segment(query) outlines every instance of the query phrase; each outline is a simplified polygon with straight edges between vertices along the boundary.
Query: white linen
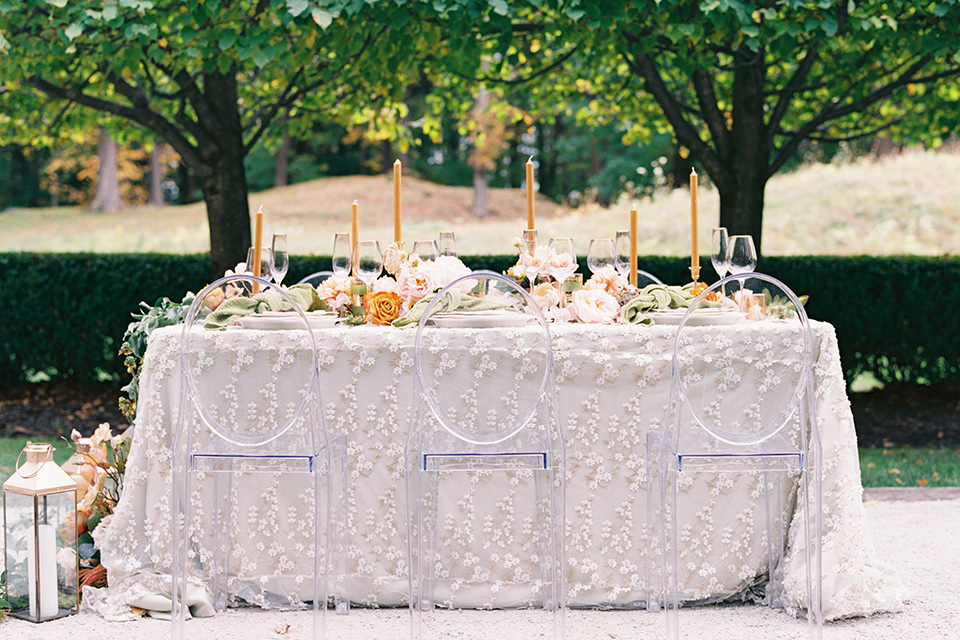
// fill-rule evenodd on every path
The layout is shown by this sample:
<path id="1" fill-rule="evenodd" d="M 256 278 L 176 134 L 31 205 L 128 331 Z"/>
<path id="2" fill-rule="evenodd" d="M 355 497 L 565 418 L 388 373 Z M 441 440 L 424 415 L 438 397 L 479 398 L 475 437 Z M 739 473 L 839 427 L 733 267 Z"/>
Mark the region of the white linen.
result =
<path id="1" fill-rule="evenodd" d="M 646 432 L 662 428 L 668 397 L 674 327 L 553 325 L 560 417 L 567 447 L 567 599 L 572 606 L 639 607 L 646 597 Z M 362 326 L 317 331 L 325 414 L 330 427 L 348 436 L 350 599 L 363 606 L 405 605 L 407 588 L 403 459 L 412 393 L 413 331 Z M 170 570 L 170 450 L 178 392 L 179 326 L 153 333 L 143 367 L 135 435 L 122 497 L 115 514 L 97 540 L 110 577 L 111 602 L 133 601 Z M 898 576 L 877 557 L 865 525 L 855 433 L 832 326 L 814 321 L 816 404 L 824 450 L 824 616 L 829 619 L 901 610 L 903 589 Z M 537 597 L 525 586 L 537 572 L 529 560 L 533 551 L 529 478 L 477 472 L 446 480 L 440 487 L 441 569 L 438 573 L 437 602 L 458 607 L 512 607 L 533 603 Z M 683 486 L 684 503 L 683 562 L 692 570 L 683 590 L 686 598 L 706 600 L 748 596 L 765 571 L 762 509 L 755 499 L 755 477 L 702 474 Z M 238 561 L 230 591 L 249 602 L 269 607 L 278 593 L 310 593 L 308 479 L 277 476 L 259 480 L 258 489 L 233 492 L 237 517 L 234 556 Z M 285 332 L 230 330 L 209 335 L 210 371 L 227 376 L 242 352 L 243 366 L 270 366 L 256 354 L 272 347 Z M 723 340 L 726 331 L 751 331 L 757 352 L 796 348 L 788 323 L 768 322 L 694 328 L 696 340 Z M 511 329 L 456 329 L 466 350 L 509 349 L 523 328 Z M 790 609 L 803 607 L 802 556 L 790 526 L 784 598 Z"/>

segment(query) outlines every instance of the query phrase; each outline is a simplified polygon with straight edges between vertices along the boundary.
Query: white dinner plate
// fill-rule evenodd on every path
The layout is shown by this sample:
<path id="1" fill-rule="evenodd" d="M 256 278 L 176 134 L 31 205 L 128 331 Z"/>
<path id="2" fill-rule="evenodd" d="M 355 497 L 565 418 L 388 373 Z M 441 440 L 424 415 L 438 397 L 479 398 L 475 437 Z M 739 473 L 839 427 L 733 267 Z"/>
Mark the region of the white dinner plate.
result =
<path id="1" fill-rule="evenodd" d="M 436 313 L 429 318 L 435 326 L 443 328 L 479 328 L 518 327 L 525 326 L 530 319 L 524 314 L 510 311 L 488 310 L 484 311 L 468 312 L 469 311 Z"/>
<path id="2" fill-rule="evenodd" d="M 736 323 L 744 318 L 744 314 L 738 311 L 723 309 L 710 309 L 695 309 L 687 322 L 687 326 L 721 325 Z M 687 308 L 679 309 L 657 310 L 651 311 L 647 315 L 653 319 L 655 324 L 668 325 L 679 325 L 687 311 Z"/>
<path id="3" fill-rule="evenodd" d="M 258 314 L 251 314 L 240 318 L 240 324 L 244 329 L 267 330 L 284 330 L 299 329 L 303 327 L 302 320 L 296 312 L 266 312 Z M 337 314 L 327 311 L 305 312 L 308 323 L 314 329 L 332 328 L 339 320 Z"/>

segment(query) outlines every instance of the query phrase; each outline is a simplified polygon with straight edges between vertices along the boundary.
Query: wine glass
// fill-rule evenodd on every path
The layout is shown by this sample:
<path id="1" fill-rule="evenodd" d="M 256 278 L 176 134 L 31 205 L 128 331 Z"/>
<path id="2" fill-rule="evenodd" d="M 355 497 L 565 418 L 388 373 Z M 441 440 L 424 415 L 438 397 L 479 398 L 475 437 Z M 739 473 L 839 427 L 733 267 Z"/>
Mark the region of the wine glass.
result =
<path id="1" fill-rule="evenodd" d="M 528 229 L 523 231 L 523 236 L 521 240 L 520 252 L 520 262 L 523 274 L 525 275 L 530 285 L 531 293 L 534 289 L 534 284 L 536 279 L 540 273 L 540 266 L 536 264 L 536 251 L 538 244 L 538 237 L 537 230 L 533 229 Z"/>
<path id="2" fill-rule="evenodd" d="M 260 257 L 260 270 L 259 277 L 269 281 L 271 279 L 273 258 L 271 249 L 262 246 Z M 255 257 L 255 247 L 250 247 L 248 251 L 246 264 L 247 270 L 251 274 L 255 273 L 254 267 Z"/>
<path id="3" fill-rule="evenodd" d="M 628 277 L 630 269 L 631 239 L 629 231 L 617 231 L 614 242 L 615 262 L 616 269 L 621 276 Z"/>
<path id="4" fill-rule="evenodd" d="M 551 257 L 551 262 L 547 266 L 547 270 L 550 276 L 554 278 L 560 285 L 576 271 L 578 267 L 573 240 L 570 238 L 550 238 L 549 245 L 556 257 Z"/>
<path id="5" fill-rule="evenodd" d="M 271 272 L 274 281 L 279 287 L 289 268 L 289 257 L 287 249 L 287 239 L 286 234 L 273 234 L 272 243 L 272 268 Z"/>
<path id="6" fill-rule="evenodd" d="M 437 244 L 432 240 L 430 241 L 418 241 L 414 243 L 413 252 L 418 255 L 421 261 L 435 261 L 438 254 Z"/>
<path id="7" fill-rule="evenodd" d="M 730 237 L 730 243 L 728 251 L 729 261 L 728 268 L 731 275 L 737 275 L 754 271 L 757 263 L 757 257 L 755 248 L 752 237 L 748 235 L 735 235 Z M 738 278 L 741 290 L 744 289 L 746 280 L 745 278 Z"/>
<path id="8" fill-rule="evenodd" d="M 440 232 L 438 247 L 439 255 L 457 257 L 458 255 L 456 247 L 456 242 L 454 232 Z"/>
<path id="9" fill-rule="evenodd" d="M 332 258 L 332 269 L 335 276 L 342 278 L 348 276 L 352 267 L 352 253 L 351 238 L 349 233 L 336 233 L 335 236 Z"/>
<path id="10" fill-rule="evenodd" d="M 368 289 L 373 282 L 381 275 L 383 266 L 383 258 L 378 241 L 363 241 L 356 244 L 356 275 L 360 280 L 364 282 Z"/>
<path id="11" fill-rule="evenodd" d="M 726 227 L 712 228 L 711 245 L 711 262 L 720 279 L 723 279 L 729 269 L 729 256 L 728 252 L 729 244 L 729 237 Z"/>
<path id="12" fill-rule="evenodd" d="M 589 270 L 594 274 L 605 268 L 614 266 L 615 262 L 614 253 L 614 244 L 612 239 L 606 238 L 601 239 L 592 239 L 588 251 L 587 262 Z"/>

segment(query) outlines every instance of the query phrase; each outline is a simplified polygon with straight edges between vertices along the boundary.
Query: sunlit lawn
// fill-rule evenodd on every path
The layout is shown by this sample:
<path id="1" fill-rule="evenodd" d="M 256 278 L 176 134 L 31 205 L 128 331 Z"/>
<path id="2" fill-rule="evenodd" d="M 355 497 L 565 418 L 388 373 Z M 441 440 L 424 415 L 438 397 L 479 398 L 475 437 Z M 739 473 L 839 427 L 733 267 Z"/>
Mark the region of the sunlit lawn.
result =
<path id="1" fill-rule="evenodd" d="M 825 254 L 831 255 L 956 254 L 960 245 L 960 181 L 948 179 L 960 173 L 960 152 L 909 152 L 881 160 L 863 159 L 851 164 L 811 165 L 793 173 L 775 176 L 768 185 L 765 198 L 763 248 L 768 255 Z M 179 207 L 132 207 L 118 214 L 96 214 L 73 208 L 11 210 L 0 214 L 0 251 L 204 252 L 209 245 L 204 205 L 198 203 Z M 262 204 L 266 213 L 265 233 L 287 232 L 292 253 L 330 255 L 333 233 L 350 231 L 350 202 L 359 199 L 362 239 L 392 240 L 392 183 L 386 176 L 349 176 L 318 180 L 250 195 L 251 211 Z M 480 221 L 471 215 L 472 189 L 436 185 L 405 176 L 403 183 L 403 233 L 409 247 L 415 240 L 435 238 L 440 231 L 455 230 L 461 254 L 509 253 L 525 222 L 525 195 L 521 189 L 490 191 L 491 219 Z M 537 226 L 541 237 L 572 237 L 583 256 L 592 237 L 610 237 L 628 225 L 631 202 L 627 197 L 607 209 L 591 204 L 572 211 L 541 197 L 537 199 Z M 636 202 L 639 208 L 639 250 L 641 255 L 689 255 L 689 193 L 683 189 Z M 709 229 L 717 224 L 719 213 L 718 196 L 704 179 L 700 194 L 700 254 L 709 254 Z"/>
<path id="2" fill-rule="evenodd" d="M 28 440 L 38 443 L 43 442 L 52 444 L 54 448 L 54 461 L 62 465 L 74 452 L 63 439 L 17 437 L 16 438 L 0 438 L 0 481 L 4 481 L 13 474 L 16 467 L 17 459 Z"/>

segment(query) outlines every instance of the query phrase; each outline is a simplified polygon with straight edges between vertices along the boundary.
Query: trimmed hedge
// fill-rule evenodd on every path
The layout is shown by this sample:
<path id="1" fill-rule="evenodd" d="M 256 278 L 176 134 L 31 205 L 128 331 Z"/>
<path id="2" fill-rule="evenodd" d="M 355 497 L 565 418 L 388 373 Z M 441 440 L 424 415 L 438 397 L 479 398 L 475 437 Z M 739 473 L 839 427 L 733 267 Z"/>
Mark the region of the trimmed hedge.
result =
<path id="1" fill-rule="evenodd" d="M 197 291 L 211 280 L 207 255 L 123 254 L 55 254 L 13 253 L 0 255 L 0 287 L 7 292 L 7 303 L 0 306 L 0 385 L 33 379 L 37 373 L 81 380 L 126 379 L 121 358 L 116 355 L 122 337 L 141 300 L 151 303 L 164 296 L 179 301 L 187 291 Z M 799 294 L 810 294 L 807 310 L 812 318 L 828 321 L 836 327 L 846 378 L 869 371 L 882 381 L 936 382 L 960 380 L 960 343 L 952 303 L 960 300 L 960 257 L 766 257 L 762 264 L 763 271 L 784 281 Z M 656 274 L 668 283 L 688 281 L 687 260 L 670 257 L 641 257 L 641 268 Z M 311 272 L 330 269 L 330 257 L 294 257 L 286 282 L 294 282 Z M 466 256 L 463 261 L 472 268 L 503 272 L 516 261 L 514 256 Z M 703 276 L 709 282 L 715 278 L 707 258 Z M 582 272 L 587 260 L 581 259 Z"/>

